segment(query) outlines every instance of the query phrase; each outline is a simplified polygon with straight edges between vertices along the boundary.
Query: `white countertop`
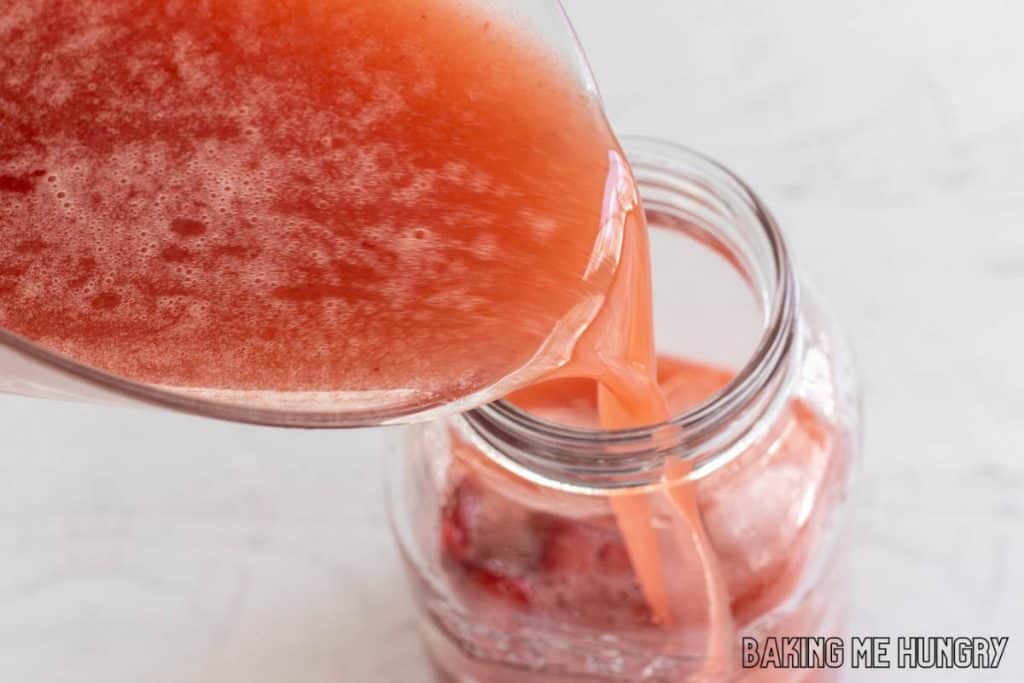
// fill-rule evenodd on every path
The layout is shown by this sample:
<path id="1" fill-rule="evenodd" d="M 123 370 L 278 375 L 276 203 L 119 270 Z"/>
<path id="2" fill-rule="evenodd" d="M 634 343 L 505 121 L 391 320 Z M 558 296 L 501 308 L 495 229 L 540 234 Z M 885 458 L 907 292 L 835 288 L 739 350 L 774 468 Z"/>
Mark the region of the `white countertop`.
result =
<path id="1" fill-rule="evenodd" d="M 855 635 L 1010 635 L 1007 657 L 998 672 L 962 672 L 948 681 L 1024 681 L 1024 88 L 1024 7 L 1016 3 L 854 0 L 716 3 L 704 0 L 568 0 L 618 130 L 674 139 L 716 156 L 749 180 L 774 209 L 800 263 L 835 308 L 858 353 L 866 391 L 866 457 L 858 492 L 852 554 Z M 0 397 L 0 681 L 15 683 L 158 683 L 427 682 L 397 558 L 388 536 L 382 497 L 382 433 L 309 433 L 254 429 L 165 414 Z M 855 680 L 948 680 L 943 676 L 890 672 Z"/>

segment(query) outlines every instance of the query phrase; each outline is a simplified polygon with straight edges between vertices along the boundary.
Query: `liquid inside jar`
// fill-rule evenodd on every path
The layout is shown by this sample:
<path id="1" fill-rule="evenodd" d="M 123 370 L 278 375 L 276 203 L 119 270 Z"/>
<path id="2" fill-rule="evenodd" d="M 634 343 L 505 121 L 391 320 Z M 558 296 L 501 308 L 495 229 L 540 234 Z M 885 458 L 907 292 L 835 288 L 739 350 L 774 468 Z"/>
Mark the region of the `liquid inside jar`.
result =
<path id="1" fill-rule="evenodd" d="M 560 628 L 594 634 L 611 633 L 641 649 L 653 639 L 668 653 L 689 653 L 699 658 L 707 651 L 715 626 L 710 623 L 704 569 L 691 546 L 673 545 L 667 580 L 671 597 L 684 603 L 677 620 L 667 628 L 650 608 L 613 508 L 607 501 L 565 494 L 528 483 L 493 465 L 473 443 L 456 432 L 450 433 L 452 457 L 440 489 L 438 539 L 440 570 L 457 601 L 499 630 L 524 621 L 557 623 Z M 722 470 L 698 483 L 694 495 L 728 595 L 729 618 L 737 633 L 767 628 L 771 634 L 812 635 L 828 629 L 835 597 L 807 600 L 768 626 L 762 622 L 792 599 L 816 562 L 843 489 L 848 466 L 843 438 L 799 398 L 790 403 L 766 435 Z M 659 360 L 659 384 L 674 415 L 698 406 L 728 384 L 733 374 L 720 368 L 663 356 Z M 517 397 L 517 404 L 539 417 L 579 426 L 595 425 L 595 395 L 585 381 L 537 386 Z M 829 672 L 789 674 L 751 676 L 738 680 L 831 681 Z M 669 525 L 674 508 L 667 503 L 655 508 L 652 525 Z M 456 675 L 453 680 L 518 680 L 507 674 L 488 673 L 477 679 Z M 723 681 L 738 673 L 738 658 L 721 663 Z M 689 680 L 681 669 L 663 680 Z M 717 673 L 709 664 L 703 672 Z"/>

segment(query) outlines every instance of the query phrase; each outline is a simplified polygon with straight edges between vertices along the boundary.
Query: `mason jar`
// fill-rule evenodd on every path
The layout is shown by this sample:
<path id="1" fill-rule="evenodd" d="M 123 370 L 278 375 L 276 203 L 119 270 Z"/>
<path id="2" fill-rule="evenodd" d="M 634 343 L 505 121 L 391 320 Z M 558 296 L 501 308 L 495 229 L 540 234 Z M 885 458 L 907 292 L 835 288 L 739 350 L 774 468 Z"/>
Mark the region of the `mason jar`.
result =
<path id="1" fill-rule="evenodd" d="M 777 224 L 757 196 L 737 177 L 713 161 L 681 147 L 653 140 L 627 140 L 626 146 L 650 225 L 659 375 L 675 417 L 662 424 L 633 430 L 603 431 L 573 427 L 505 400 L 438 421 L 404 429 L 391 472 L 390 501 L 394 530 L 411 578 L 426 648 L 440 680 L 467 683 L 594 681 L 770 681 L 790 683 L 834 680 L 830 669 L 745 669 L 739 650 L 743 638 L 838 636 L 844 631 L 843 534 L 852 469 L 858 457 L 860 418 L 858 390 L 849 351 L 825 307 L 796 272 Z M 693 560 L 694 548 L 678 548 L 666 569 L 667 585 L 687 616 L 670 624 L 658 622 L 648 605 L 614 514 L 615 497 L 657 494 L 668 487 L 681 487 L 695 499 L 701 529 L 725 594 L 730 647 L 711 655 L 709 615 L 708 578 Z M 649 525 L 662 529 L 669 513 L 651 513 Z M 684 473 L 669 481 L 666 470 Z"/>

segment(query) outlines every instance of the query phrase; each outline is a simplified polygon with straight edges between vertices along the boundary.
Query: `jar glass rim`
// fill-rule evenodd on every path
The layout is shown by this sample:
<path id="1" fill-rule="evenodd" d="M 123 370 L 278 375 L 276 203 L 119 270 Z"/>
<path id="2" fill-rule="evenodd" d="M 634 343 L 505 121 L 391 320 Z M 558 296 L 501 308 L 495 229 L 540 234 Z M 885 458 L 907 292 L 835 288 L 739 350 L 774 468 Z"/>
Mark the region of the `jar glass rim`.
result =
<path id="1" fill-rule="evenodd" d="M 642 201 L 649 216 L 659 208 L 647 199 L 645 191 L 655 188 L 679 195 L 683 192 L 670 184 L 696 181 L 737 220 L 746 220 L 766 247 L 762 267 L 770 271 L 770 277 L 761 281 L 763 319 L 762 332 L 751 355 L 727 385 L 695 407 L 658 424 L 636 428 L 609 430 L 582 428 L 548 421 L 503 400 L 473 409 L 462 416 L 477 432 L 500 433 L 504 445 L 533 445 L 552 460 L 583 466 L 598 448 L 620 448 L 627 457 L 617 459 L 617 467 L 637 466 L 650 459 L 652 438 L 669 430 L 673 436 L 656 449 L 664 455 L 668 449 L 684 458 L 696 455 L 696 447 L 721 435 L 760 396 L 782 384 L 794 342 L 798 292 L 795 276 L 785 241 L 775 219 L 759 197 L 742 179 L 717 161 L 682 145 L 648 137 L 625 137 L 622 144 L 635 173 Z"/>

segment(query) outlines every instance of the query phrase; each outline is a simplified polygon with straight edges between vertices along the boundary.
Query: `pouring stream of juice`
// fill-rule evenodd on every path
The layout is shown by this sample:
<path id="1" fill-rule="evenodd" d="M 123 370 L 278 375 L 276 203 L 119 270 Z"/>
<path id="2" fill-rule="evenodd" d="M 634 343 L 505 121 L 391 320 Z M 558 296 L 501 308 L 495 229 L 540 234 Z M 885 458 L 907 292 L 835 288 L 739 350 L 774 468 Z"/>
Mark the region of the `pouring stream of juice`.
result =
<path id="1" fill-rule="evenodd" d="M 228 0 L 195 4 L 144 0 L 86 0 L 76 3 L 0 0 L 0 324 L 13 338 L 139 387 L 208 402 L 278 410 L 342 411 L 389 418 L 442 406 L 452 410 L 490 400 L 540 379 L 583 375 L 599 382 L 599 418 L 606 429 L 648 425 L 668 417 L 655 379 L 648 244 L 632 178 L 597 103 L 546 49 L 509 24 L 455 0 Z M 694 547 L 704 574 L 710 659 L 723 657 L 732 634 L 723 584 L 690 488 L 679 484 L 657 494 L 614 496 L 612 503 L 651 610 L 665 627 L 681 621 L 685 596 L 671 590 L 664 539 L 650 524 L 657 506 L 673 501 L 672 541 Z M 686 475 L 687 465 L 675 462 L 665 470 L 669 481 Z"/>
<path id="2" fill-rule="evenodd" d="M 617 208 L 623 230 L 622 259 L 604 308 L 578 342 L 573 360 L 555 375 L 587 377 L 597 381 L 597 402 L 600 425 L 607 429 L 621 429 L 662 423 L 670 417 L 657 378 L 657 362 L 653 330 L 650 261 L 647 231 L 634 182 L 620 156 L 613 162 L 606 196 Z M 611 496 L 610 501 L 640 583 L 654 616 L 665 628 L 684 620 L 685 609 L 693 597 L 671 592 L 666 580 L 673 566 L 666 560 L 655 525 L 657 496 L 665 495 L 676 513 L 669 523 L 668 542 L 694 548 L 704 579 L 707 639 L 707 671 L 726 666 L 734 631 L 724 579 L 706 532 L 692 487 L 682 482 L 691 467 L 684 461 L 671 461 L 666 464 L 664 493 L 642 493 Z"/>

